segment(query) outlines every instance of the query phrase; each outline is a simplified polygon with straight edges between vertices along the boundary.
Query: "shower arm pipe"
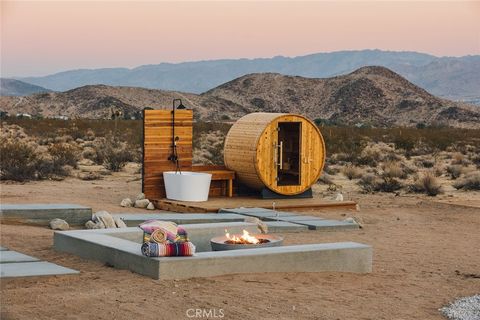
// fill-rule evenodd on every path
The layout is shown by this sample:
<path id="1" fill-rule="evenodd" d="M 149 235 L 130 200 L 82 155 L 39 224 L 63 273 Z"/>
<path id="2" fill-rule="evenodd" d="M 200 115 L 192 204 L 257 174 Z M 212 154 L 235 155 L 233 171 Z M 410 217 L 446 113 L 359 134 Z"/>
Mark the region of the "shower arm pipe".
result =
<path id="1" fill-rule="evenodd" d="M 175 147 L 176 143 L 175 136 L 175 104 L 177 101 L 181 103 L 179 104 L 182 105 L 182 100 L 180 99 L 173 99 L 172 106 L 172 143 L 171 148 L 172 146 L 172 152 L 168 160 L 175 162 L 177 161 L 177 156 L 175 153 Z"/>

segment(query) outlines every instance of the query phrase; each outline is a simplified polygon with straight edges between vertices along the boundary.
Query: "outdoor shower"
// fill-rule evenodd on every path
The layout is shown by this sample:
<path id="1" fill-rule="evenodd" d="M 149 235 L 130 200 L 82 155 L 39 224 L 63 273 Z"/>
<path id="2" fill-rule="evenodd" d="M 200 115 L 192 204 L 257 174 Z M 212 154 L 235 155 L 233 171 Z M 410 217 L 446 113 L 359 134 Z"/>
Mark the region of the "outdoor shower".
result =
<path id="1" fill-rule="evenodd" d="M 183 104 L 181 99 L 173 99 L 172 106 L 172 143 L 171 148 L 172 146 L 172 152 L 168 158 L 168 160 L 169 160 L 175 163 L 176 167 L 176 172 L 181 170 L 180 169 L 178 156 L 177 147 L 177 141 L 179 141 L 179 137 L 175 135 L 175 110 L 179 110 L 186 109 L 186 108 Z M 180 102 L 180 104 L 175 108 L 175 106 L 176 102 Z"/>

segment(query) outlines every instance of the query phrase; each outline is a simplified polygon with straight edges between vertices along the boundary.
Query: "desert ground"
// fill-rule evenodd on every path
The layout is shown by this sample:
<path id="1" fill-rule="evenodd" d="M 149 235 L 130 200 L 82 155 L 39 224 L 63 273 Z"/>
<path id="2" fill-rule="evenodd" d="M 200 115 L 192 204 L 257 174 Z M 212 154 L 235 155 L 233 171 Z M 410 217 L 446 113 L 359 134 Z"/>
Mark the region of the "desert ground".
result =
<path id="1" fill-rule="evenodd" d="M 284 233 L 286 244 L 345 241 L 355 241 L 372 245 L 374 250 L 373 272 L 369 274 L 329 273 L 286 273 L 230 275 L 199 279 L 177 280 L 155 280 L 124 270 L 118 270 L 102 264 L 52 250 L 53 231 L 45 227 L 1 224 L 1 244 L 11 249 L 81 271 L 80 275 L 8 279 L 1 281 L 1 319 L 188 319 L 187 309 L 211 309 L 226 319 L 444 319 L 438 309 L 459 297 L 475 295 L 480 291 L 480 192 L 451 190 L 434 198 L 422 194 L 400 193 L 361 194 L 351 181 L 337 174 L 334 182 L 343 185 L 344 198 L 359 202 L 360 211 L 317 211 L 307 213 L 327 218 L 340 219 L 355 217 L 364 225 L 359 231 Z M 99 180 L 87 181 L 69 177 L 62 181 L 45 180 L 22 183 L 3 182 L 1 186 L 2 203 L 73 203 L 90 206 L 96 211 L 146 213 L 141 209 L 119 207 L 122 198 L 141 192 L 141 181 L 137 168 L 132 164 Z M 333 197 L 334 193 L 319 183 L 314 189 L 316 197 Z"/>

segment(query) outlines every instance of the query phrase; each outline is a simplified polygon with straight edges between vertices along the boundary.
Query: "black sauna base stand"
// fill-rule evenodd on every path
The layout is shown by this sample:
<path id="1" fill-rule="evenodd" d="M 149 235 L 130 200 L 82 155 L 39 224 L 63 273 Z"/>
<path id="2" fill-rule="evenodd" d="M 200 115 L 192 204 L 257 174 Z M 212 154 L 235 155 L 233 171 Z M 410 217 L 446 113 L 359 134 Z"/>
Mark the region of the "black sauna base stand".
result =
<path id="1" fill-rule="evenodd" d="M 270 189 L 264 188 L 261 191 L 261 197 L 264 199 L 288 199 L 309 198 L 313 198 L 312 189 L 310 188 L 302 193 L 295 195 L 282 195 L 272 191 Z"/>

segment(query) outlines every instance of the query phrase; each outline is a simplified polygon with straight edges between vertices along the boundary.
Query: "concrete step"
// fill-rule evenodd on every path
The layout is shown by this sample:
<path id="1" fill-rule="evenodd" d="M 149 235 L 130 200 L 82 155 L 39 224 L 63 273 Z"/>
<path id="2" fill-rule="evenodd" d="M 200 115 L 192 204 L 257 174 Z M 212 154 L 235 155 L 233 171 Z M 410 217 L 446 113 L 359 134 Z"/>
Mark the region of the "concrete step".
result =
<path id="1" fill-rule="evenodd" d="M 82 225 L 92 218 L 92 209 L 84 206 L 72 204 L 0 204 L 0 221 L 3 223 L 17 223 L 41 225 L 47 225 L 52 219 L 57 218 L 65 220 L 71 225 Z"/>
<path id="2" fill-rule="evenodd" d="M 205 213 L 192 213 L 188 214 L 176 213 L 169 213 L 147 214 L 137 214 L 120 213 L 116 214 L 112 214 L 112 216 L 121 218 L 129 227 L 137 226 L 142 223 L 148 220 L 156 220 L 169 221 L 173 222 L 177 224 L 190 224 L 205 223 L 228 222 L 241 222 L 245 220 L 245 216 L 236 214 L 224 214 L 220 215 L 215 213 L 211 214 Z"/>
<path id="3" fill-rule="evenodd" d="M 39 276 L 62 275 L 74 274 L 78 274 L 79 272 L 75 270 L 63 267 L 52 263 L 38 261 L 40 262 L 30 262 L 8 263 L 4 263 L 0 264 L 0 278 L 24 277 Z"/>
<path id="4" fill-rule="evenodd" d="M 27 262 L 39 261 L 39 259 L 14 251 L 1 251 L 0 254 L 0 263 L 2 264 L 6 263 Z"/>

